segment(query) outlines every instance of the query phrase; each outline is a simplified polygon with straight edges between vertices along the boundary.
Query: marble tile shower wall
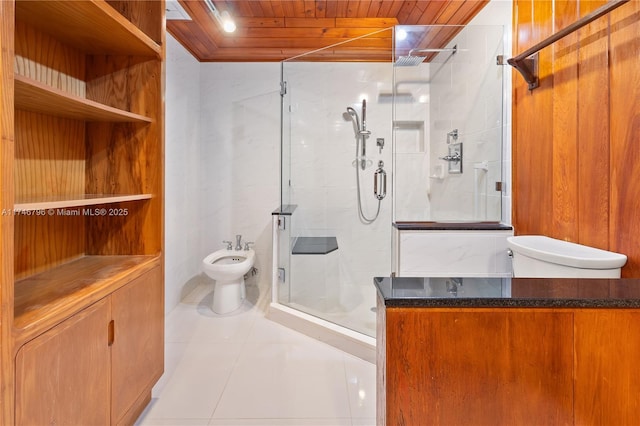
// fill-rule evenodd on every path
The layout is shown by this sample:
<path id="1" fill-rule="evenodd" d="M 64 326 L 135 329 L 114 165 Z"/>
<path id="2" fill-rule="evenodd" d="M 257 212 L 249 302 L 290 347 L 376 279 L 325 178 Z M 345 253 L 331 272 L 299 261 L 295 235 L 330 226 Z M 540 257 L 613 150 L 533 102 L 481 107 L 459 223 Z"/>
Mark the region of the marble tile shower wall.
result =
<path id="1" fill-rule="evenodd" d="M 390 229 L 392 201 L 390 196 L 383 200 L 379 217 L 372 225 L 364 225 L 359 221 L 357 207 L 356 169 L 352 166 L 356 153 L 356 142 L 352 122 L 344 117 L 347 106 L 353 107 L 362 118 L 361 103 L 363 97 L 367 98 L 367 127 L 372 133 L 367 143 L 367 155 L 373 164 L 361 173 L 361 193 L 365 215 L 374 216 L 378 203 L 373 194 L 373 174 L 379 160 L 383 160 L 389 175 L 388 193 L 391 191 L 391 104 L 381 93 L 391 93 L 392 66 L 388 63 L 363 64 L 353 63 L 287 63 L 284 68 L 291 102 L 290 125 L 286 126 L 291 132 L 291 201 L 299 206 L 293 217 L 293 236 L 336 236 L 338 240 L 340 281 L 344 285 L 355 284 L 370 285 L 371 278 L 377 274 L 387 275 L 390 270 Z M 385 146 L 381 154 L 376 146 L 376 138 L 384 138 Z"/>
<path id="2" fill-rule="evenodd" d="M 463 174 L 450 174 L 445 170 L 444 179 L 432 179 L 432 215 L 439 220 L 499 220 L 501 216 L 501 192 L 495 191 L 495 182 L 501 181 L 502 163 L 503 111 L 502 66 L 496 65 L 496 56 L 503 53 L 503 31 L 502 27 L 469 25 L 448 46 L 456 45 L 461 49 L 447 60 L 448 53 L 441 54 L 431 64 L 433 76 L 431 87 L 431 116 L 433 124 L 431 128 L 432 167 L 445 163 L 438 158 L 448 154 L 447 133 L 457 129 L 459 134 L 458 142 L 463 142 Z M 479 212 L 474 212 L 474 190 L 476 173 L 480 199 Z M 488 171 L 474 169 L 474 164 L 487 161 Z"/>
<path id="3" fill-rule="evenodd" d="M 200 191 L 199 182 L 200 165 L 199 160 L 200 144 L 199 135 L 200 83 L 199 79 L 200 65 L 173 37 L 167 34 L 165 113 L 166 117 L 165 124 L 165 312 L 169 312 L 180 302 L 184 285 L 200 272 L 200 235 L 199 210 Z"/>
<path id="4" fill-rule="evenodd" d="M 252 279 L 259 285 L 261 293 L 269 288 L 271 277 L 272 236 L 271 231 L 271 213 L 279 204 L 280 102 L 279 88 L 280 63 L 203 63 L 200 67 L 200 87 L 201 99 L 199 115 L 200 127 L 199 189 L 201 198 L 199 211 L 200 259 L 213 251 L 223 248 L 222 240 L 235 240 L 235 234 L 241 234 L 244 241 L 255 242 L 257 277 Z"/>
<path id="5" fill-rule="evenodd" d="M 430 63 L 423 63 L 418 66 L 394 67 L 395 87 L 397 92 L 394 116 L 395 156 L 394 181 L 395 221 L 421 221 L 428 220 L 431 216 L 431 181 L 430 176 L 433 172 L 430 168 L 430 116 L 429 112 L 430 98 Z"/>

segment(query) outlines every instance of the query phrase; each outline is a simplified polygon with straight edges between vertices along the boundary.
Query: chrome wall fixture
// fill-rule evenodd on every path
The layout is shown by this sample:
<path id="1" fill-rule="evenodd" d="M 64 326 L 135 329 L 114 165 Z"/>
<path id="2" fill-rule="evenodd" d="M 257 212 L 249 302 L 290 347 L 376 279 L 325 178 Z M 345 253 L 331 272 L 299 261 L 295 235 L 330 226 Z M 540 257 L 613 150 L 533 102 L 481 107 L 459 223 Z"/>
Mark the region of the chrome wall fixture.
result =
<path id="1" fill-rule="evenodd" d="M 229 33 L 235 31 L 236 25 L 234 21 L 227 10 L 220 13 L 214 4 L 212 0 L 204 0 L 207 6 L 218 23 L 223 29 L 224 31 Z"/>

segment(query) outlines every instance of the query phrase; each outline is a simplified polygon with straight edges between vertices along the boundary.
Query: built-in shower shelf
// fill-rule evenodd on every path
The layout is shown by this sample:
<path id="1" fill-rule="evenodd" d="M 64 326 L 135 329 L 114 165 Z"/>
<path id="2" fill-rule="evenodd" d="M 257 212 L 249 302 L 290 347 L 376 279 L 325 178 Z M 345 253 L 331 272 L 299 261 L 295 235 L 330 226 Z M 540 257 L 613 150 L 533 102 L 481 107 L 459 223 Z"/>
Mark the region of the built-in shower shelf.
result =
<path id="1" fill-rule="evenodd" d="M 292 250 L 292 255 L 326 255 L 338 249 L 338 245 L 336 237 L 298 237 L 296 240 Z"/>

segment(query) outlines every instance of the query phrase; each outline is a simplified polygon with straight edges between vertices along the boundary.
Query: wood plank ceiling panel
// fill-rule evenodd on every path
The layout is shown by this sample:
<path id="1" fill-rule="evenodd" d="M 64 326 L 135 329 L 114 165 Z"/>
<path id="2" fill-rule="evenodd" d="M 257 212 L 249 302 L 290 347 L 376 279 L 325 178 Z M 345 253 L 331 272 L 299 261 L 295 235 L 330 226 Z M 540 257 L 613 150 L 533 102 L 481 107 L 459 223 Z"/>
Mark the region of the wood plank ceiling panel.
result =
<path id="1" fill-rule="evenodd" d="M 465 25 L 484 7 L 488 0 L 461 1 L 457 0 L 422 1 L 302 0 L 263 1 L 253 0 L 242 0 L 212 1 L 220 12 L 228 11 L 236 21 L 237 29 L 234 33 L 224 33 L 203 0 L 178 0 L 193 21 L 167 20 L 167 29 L 180 43 L 201 62 L 252 61 L 279 61 L 311 51 L 341 43 L 397 25 Z M 390 61 L 392 46 L 392 31 L 385 31 L 338 49 L 331 49 L 325 54 L 317 55 L 318 60 L 337 61 Z M 458 32 L 443 29 L 441 33 L 430 34 L 423 42 L 429 43 L 429 47 L 442 47 Z"/>

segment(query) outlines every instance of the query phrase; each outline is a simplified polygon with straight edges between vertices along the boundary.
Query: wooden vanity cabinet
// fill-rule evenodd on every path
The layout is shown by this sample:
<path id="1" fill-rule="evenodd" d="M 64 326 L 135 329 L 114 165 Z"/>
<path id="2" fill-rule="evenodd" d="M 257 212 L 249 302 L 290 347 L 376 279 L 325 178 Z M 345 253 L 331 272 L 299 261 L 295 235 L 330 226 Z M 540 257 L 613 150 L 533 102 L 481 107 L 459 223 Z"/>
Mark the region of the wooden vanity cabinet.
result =
<path id="1" fill-rule="evenodd" d="M 377 368 L 378 384 L 377 425 L 386 425 L 636 425 L 640 419 L 640 377 L 636 364 L 640 346 L 640 310 L 613 308 L 588 309 L 584 308 L 438 308 L 386 307 L 378 297 Z"/>

